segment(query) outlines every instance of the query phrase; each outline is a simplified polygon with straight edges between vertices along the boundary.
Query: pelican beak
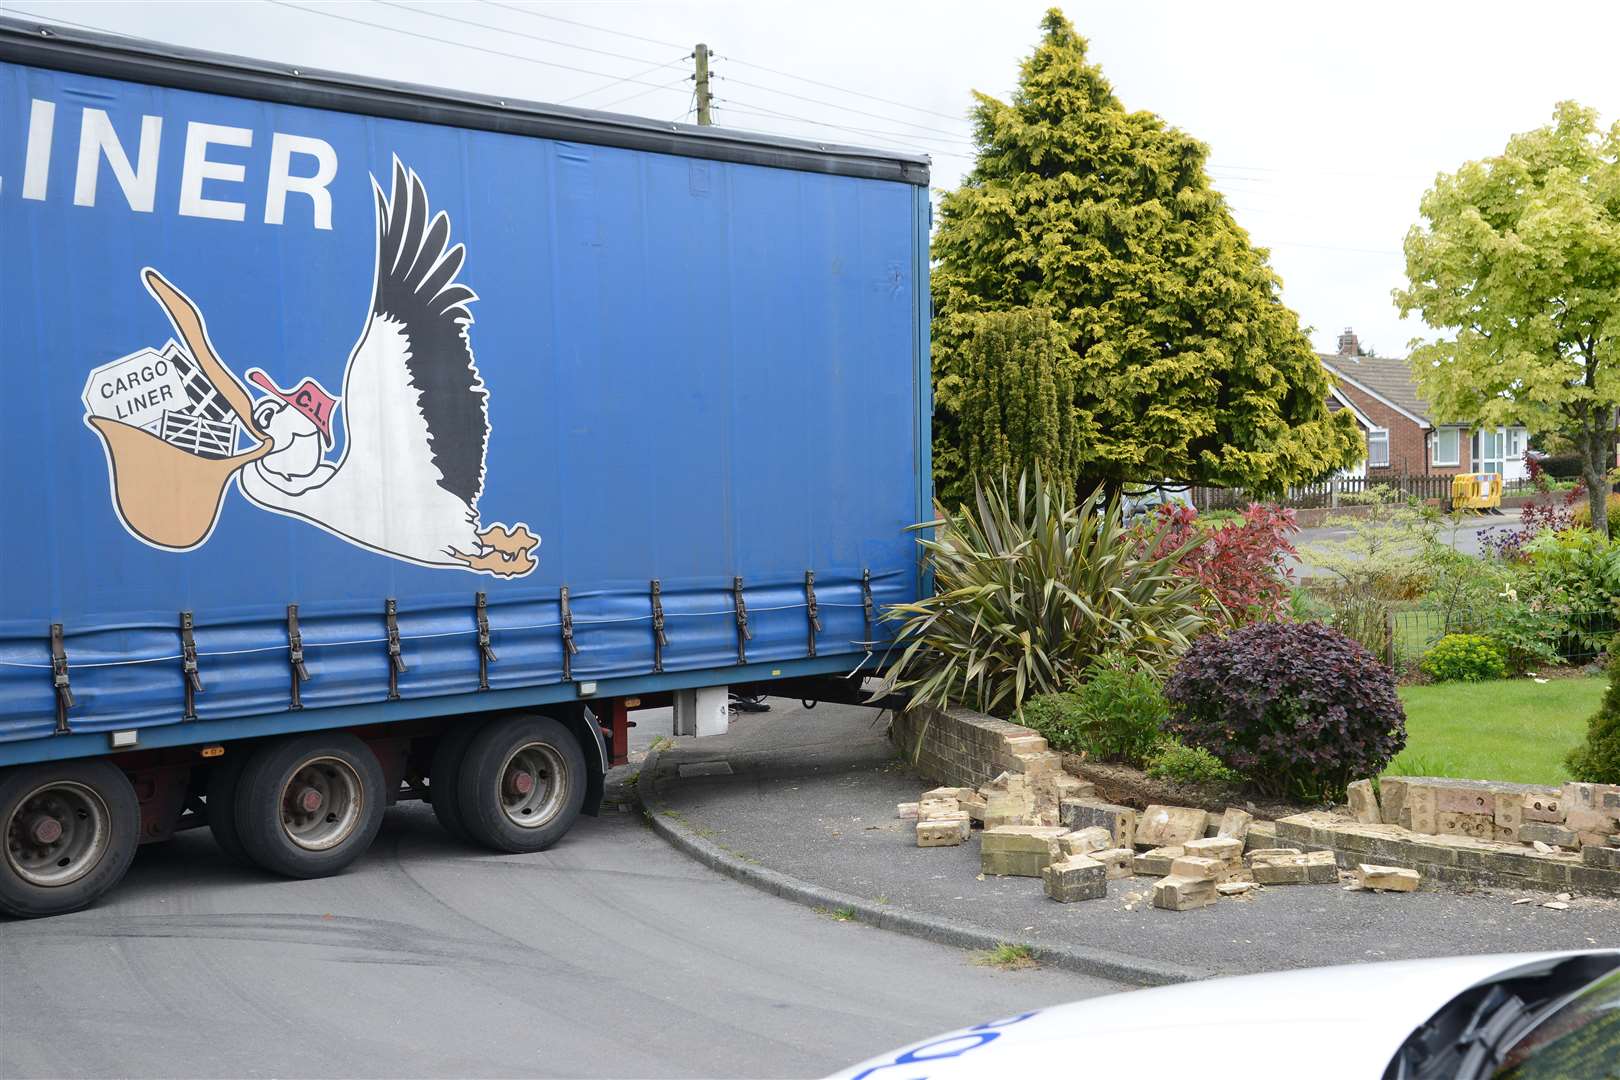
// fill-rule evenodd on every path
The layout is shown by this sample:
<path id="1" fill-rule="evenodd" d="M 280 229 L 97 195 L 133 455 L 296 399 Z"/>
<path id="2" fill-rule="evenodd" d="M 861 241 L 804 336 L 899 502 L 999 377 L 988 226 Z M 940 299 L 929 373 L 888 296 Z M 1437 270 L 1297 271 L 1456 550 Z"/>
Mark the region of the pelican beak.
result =
<path id="1" fill-rule="evenodd" d="M 143 270 L 142 276 L 147 289 L 164 309 L 175 330 L 206 377 L 234 412 L 245 429 L 262 444 L 268 442 L 268 437 L 257 427 L 252 415 L 252 401 L 247 391 L 220 359 L 211 344 L 203 317 L 195 304 L 154 269 L 148 267 Z"/>

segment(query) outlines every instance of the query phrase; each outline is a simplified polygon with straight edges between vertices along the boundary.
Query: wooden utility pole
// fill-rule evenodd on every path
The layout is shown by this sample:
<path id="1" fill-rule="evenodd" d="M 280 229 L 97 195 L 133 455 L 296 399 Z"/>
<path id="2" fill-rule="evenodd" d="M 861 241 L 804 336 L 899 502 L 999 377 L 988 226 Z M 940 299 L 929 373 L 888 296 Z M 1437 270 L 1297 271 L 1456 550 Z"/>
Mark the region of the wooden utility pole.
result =
<path id="1" fill-rule="evenodd" d="M 695 60 L 695 92 L 697 123 L 704 126 L 709 126 L 713 124 L 711 111 L 712 97 L 710 89 L 709 50 L 705 44 L 700 43 L 695 46 L 694 54 Z"/>

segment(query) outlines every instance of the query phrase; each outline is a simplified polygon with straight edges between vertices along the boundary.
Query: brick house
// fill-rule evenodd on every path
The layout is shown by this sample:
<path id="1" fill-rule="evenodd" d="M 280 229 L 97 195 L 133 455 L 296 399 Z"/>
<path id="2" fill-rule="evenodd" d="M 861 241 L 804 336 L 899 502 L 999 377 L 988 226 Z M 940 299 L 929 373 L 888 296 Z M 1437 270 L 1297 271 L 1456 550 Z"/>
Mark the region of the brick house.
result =
<path id="1" fill-rule="evenodd" d="M 1505 481 L 1527 477 L 1523 458 L 1528 439 L 1524 426 L 1482 427 L 1471 423 L 1435 422 L 1428 404 L 1419 394 L 1406 359 L 1365 355 L 1354 332 L 1348 328 L 1340 335 L 1337 354 L 1318 354 L 1336 384 L 1328 407 L 1351 409 L 1366 438 L 1367 453 L 1364 465 L 1349 472 L 1373 481 L 1409 475 L 1451 475 L 1461 472 L 1500 473 Z"/>

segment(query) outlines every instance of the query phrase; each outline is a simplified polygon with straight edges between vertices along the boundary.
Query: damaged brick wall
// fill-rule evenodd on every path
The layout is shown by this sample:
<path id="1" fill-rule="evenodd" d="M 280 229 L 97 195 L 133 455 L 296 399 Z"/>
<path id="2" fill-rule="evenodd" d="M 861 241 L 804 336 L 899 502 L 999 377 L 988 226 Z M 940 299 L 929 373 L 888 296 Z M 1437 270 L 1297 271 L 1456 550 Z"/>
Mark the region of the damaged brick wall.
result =
<path id="1" fill-rule="evenodd" d="M 978 787 L 990 782 L 1002 772 L 1023 773 L 1054 765 L 1048 758 L 1055 759 L 1044 738 L 1029 728 L 957 707 L 941 710 L 924 705 L 895 715 L 890 728 L 890 737 L 907 763 L 913 763 L 924 778 L 947 785 Z"/>

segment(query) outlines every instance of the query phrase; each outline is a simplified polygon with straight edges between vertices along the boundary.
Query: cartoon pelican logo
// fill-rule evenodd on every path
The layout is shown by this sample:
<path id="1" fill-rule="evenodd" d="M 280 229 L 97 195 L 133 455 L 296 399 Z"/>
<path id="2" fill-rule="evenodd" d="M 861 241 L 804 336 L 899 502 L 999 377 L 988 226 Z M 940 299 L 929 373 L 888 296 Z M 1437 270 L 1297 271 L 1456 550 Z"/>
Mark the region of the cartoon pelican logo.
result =
<path id="1" fill-rule="evenodd" d="M 198 307 L 152 268 L 144 271 L 144 281 L 186 345 L 132 354 L 92 372 L 85 389 L 86 421 L 104 441 L 116 510 L 128 530 L 149 545 L 187 551 L 208 541 L 231 477 L 247 500 L 264 509 L 303 519 L 360 547 L 417 564 L 516 577 L 532 572 L 539 540 L 523 523 L 482 525 L 479 511 L 489 434 L 488 391 L 478 371 L 468 335 L 475 293 L 457 278 L 466 256 L 464 244 L 451 245 L 447 213 L 431 214 L 423 182 L 395 159 L 391 190 L 386 196 L 373 177 L 377 211 L 377 247 L 371 311 L 347 362 L 340 398 L 308 376 L 286 391 L 263 369 L 250 368 L 246 377 L 262 394 L 255 399 L 216 355 Z M 242 435 L 252 444 L 237 450 Z"/>

